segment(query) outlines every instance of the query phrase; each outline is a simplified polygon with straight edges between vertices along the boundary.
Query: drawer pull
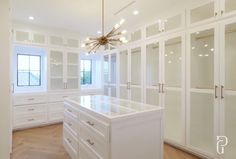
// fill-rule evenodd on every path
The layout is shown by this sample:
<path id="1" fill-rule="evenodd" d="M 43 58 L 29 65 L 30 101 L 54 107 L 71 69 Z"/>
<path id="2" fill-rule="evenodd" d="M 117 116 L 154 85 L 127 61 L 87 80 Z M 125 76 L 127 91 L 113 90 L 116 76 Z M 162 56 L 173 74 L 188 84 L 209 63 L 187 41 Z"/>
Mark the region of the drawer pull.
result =
<path id="1" fill-rule="evenodd" d="M 94 126 L 95 124 L 89 121 L 86 122 L 86 123 L 91 126 Z"/>
<path id="2" fill-rule="evenodd" d="M 92 146 L 94 145 L 94 141 L 93 143 L 90 139 L 85 140 Z"/>
<path id="3" fill-rule="evenodd" d="M 34 121 L 33 117 L 32 119 L 28 119 L 28 121 Z"/>
<path id="4" fill-rule="evenodd" d="M 67 140 L 69 143 L 73 143 L 72 142 L 68 137 Z"/>
<path id="5" fill-rule="evenodd" d="M 34 98 L 30 98 L 27 100 L 31 101 L 35 99 Z"/>
<path id="6" fill-rule="evenodd" d="M 34 111 L 36 109 L 32 108 L 29 108 L 28 111 Z"/>
<path id="7" fill-rule="evenodd" d="M 72 113 L 72 110 L 68 109 L 66 110 L 71 113 Z"/>
<path id="8" fill-rule="evenodd" d="M 71 128 L 72 124 L 68 122 L 67 124 L 68 124 Z"/>

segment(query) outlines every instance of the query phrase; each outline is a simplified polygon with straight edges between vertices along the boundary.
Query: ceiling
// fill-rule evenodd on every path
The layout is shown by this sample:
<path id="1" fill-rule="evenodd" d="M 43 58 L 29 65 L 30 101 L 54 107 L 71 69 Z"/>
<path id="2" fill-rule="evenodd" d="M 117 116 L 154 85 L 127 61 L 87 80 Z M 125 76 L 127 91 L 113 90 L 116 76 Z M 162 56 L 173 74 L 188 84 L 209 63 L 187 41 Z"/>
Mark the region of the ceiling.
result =
<path id="1" fill-rule="evenodd" d="M 83 35 L 95 35 L 99 29 L 101 31 L 101 0 L 13 0 L 13 20 L 22 22 L 31 23 L 42 26 L 53 28 L 64 29 L 78 32 Z M 126 21 L 124 27 L 127 28 L 131 28 L 135 26 L 144 24 L 154 19 L 157 19 L 159 15 L 170 10 L 174 7 L 179 7 L 190 3 L 196 0 L 105 0 L 105 9 L 106 29 L 108 32 L 111 28 L 113 26 L 123 18 L 127 20 Z M 136 1 L 134 3 L 116 15 L 115 13 L 133 1 Z M 138 10 L 140 12 L 139 15 L 134 16 L 132 13 L 134 10 Z M 32 15 L 35 19 L 31 21 L 27 18 Z"/>

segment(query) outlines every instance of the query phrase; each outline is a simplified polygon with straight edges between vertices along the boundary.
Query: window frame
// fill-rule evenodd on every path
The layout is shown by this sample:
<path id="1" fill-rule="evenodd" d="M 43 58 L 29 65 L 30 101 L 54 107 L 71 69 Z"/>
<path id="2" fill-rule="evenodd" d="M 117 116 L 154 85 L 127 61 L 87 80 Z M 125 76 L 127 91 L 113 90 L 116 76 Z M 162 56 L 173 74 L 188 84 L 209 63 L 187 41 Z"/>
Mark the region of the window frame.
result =
<path id="1" fill-rule="evenodd" d="M 81 61 L 89 61 L 90 63 L 90 72 L 89 70 L 90 74 L 90 83 L 89 84 L 85 84 L 84 81 L 81 83 L 82 80 L 80 80 L 80 83 L 82 86 L 93 85 L 93 76 L 92 78 L 93 72 L 92 74 L 93 70 L 92 72 L 93 68 L 93 61 L 90 59 L 81 59 L 80 62 L 81 64 Z M 84 73 L 86 72 L 84 68 L 81 72 L 81 68 L 80 71 L 80 76 L 82 71 L 83 75 L 84 78 Z"/>
<path id="2" fill-rule="evenodd" d="M 42 85 L 42 66 L 41 62 L 42 64 L 42 59 L 41 55 L 24 54 L 18 54 L 17 52 L 17 60 L 16 58 L 17 62 L 17 68 L 16 66 L 17 75 L 16 79 L 17 87 L 41 87 Z M 31 85 L 30 82 L 31 81 L 30 78 L 30 74 L 31 70 L 30 67 L 30 63 L 29 65 L 29 73 L 28 71 L 29 75 L 29 80 L 28 78 L 29 82 L 28 83 L 30 84 L 26 85 L 19 85 L 19 74 L 18 63 L 18 59 L 19 55 L 28 56 L 30 57 L 28 58 L 33 57 L 39 57 L 39 69 L 40 67 L 39 72 L 39 85 Z M 30 62 L 30 60 L 28 61 Z"/>

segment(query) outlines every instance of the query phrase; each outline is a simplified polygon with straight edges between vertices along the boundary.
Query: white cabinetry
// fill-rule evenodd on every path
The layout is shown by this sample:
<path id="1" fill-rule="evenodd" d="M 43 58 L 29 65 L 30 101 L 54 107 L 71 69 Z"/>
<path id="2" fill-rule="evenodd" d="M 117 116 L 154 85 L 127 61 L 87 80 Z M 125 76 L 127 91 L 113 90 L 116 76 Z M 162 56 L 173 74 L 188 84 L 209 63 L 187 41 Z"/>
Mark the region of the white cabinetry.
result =
<path id="1" fill-rule="evenodd" d="M 119 53 L 119 62 L 120 60 L 119 67 L 119 96 L 120 98 L 129 99 L 140 102 L 142 101 L 142 95 L 143 97 L 142 90 L 143 82 L 142 71 L 143 73 L 142 66 L 142 58 L 143 56 L 141 51 L 143 47 L 138 46 L 134 46 L 127 49 L 129 50 L 124 50 Z"/>
<path id="2" fill-rule="evenodd" d="M 15 36 L 14 34 L 15 42 L 16 42 L 24 44 L 33 44 L 42 45 L 46 45 L 47 39 L 46 40 L 46 35 L 42 33 L 40 33 L 29 31 L 19 30 L 15 30 L 14 32 Z"/>
<path id="3" fill-rule="evenodd" d="M 67 51 L 59 49 L 52 49 L 50 50 L 49 59 L 49 69 L 50 67 L 49 75 L 48 79 L 50 84 L 49 85 L 49 90 L 54 90 L 73 89 L 79 89 L 80 84 L 79 83 L 79 53 L 76 51 Z"/>
<path id="4" fill-rule="evenodd" d="M 104 75 L 103 79 L 104 83 L 104 94 L 108 96 L 116 97 L 117 95 L 117 53 L 113 52 L 110 54 L 104 55 L 103 64 L 103 69 Z"/>
<path id="5" fill-rule="evenodd" d="M 74 38 L 66 38 L 58 36 L 51 35 L 50 37 L 49 35 L 49 45 L 51 45 L 53 47 L 64 47 L 74 49 L 78 49 L 79 47 L 79 40 Z"/>
<path id="6" fill-rule="evenodd" d="M 65 110 L 64 131 L 63 140 L 65 148 L 70 155 L 72 159 L 80 158 L 81 159 L 142 159 L 146 158 L 151 159 L 163 159 L 162 113 L 162 108 L 120 99 L 106 96 L 82 96 L 80 97 L 68 98 L 65 102 Z M 74 125 L 72 124 L 68 124 L 67 118 L 72 117 L 75 124 L 79 126 L 79 128 L 72 128 L 67 125 Z M 75 130 L 78 133 L 74 133 Z"/>

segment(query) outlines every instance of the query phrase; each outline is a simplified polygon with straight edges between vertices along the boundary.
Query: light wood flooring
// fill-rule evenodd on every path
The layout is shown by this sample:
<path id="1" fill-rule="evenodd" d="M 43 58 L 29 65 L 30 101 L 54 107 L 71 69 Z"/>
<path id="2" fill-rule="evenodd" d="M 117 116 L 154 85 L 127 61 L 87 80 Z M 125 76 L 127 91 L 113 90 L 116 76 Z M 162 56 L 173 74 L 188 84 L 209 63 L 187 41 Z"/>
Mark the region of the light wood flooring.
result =
<path id="1" fill-rule="evenodd" d="M 21 131 L 17 131 L 13 133 L 13 152 L 11 156 L 11 159 L 70 159 L 69 155 L 66 153 L 63 147 L 62 140 L 62 124 L 56 124 L 58 125 L 54 125 L 37 128 L 34 128 Z M 177 149 L 172 147 L 169 145 L 165 144 L 164 149 L 164 159 L 200 159 L 196 157 Z"/>

